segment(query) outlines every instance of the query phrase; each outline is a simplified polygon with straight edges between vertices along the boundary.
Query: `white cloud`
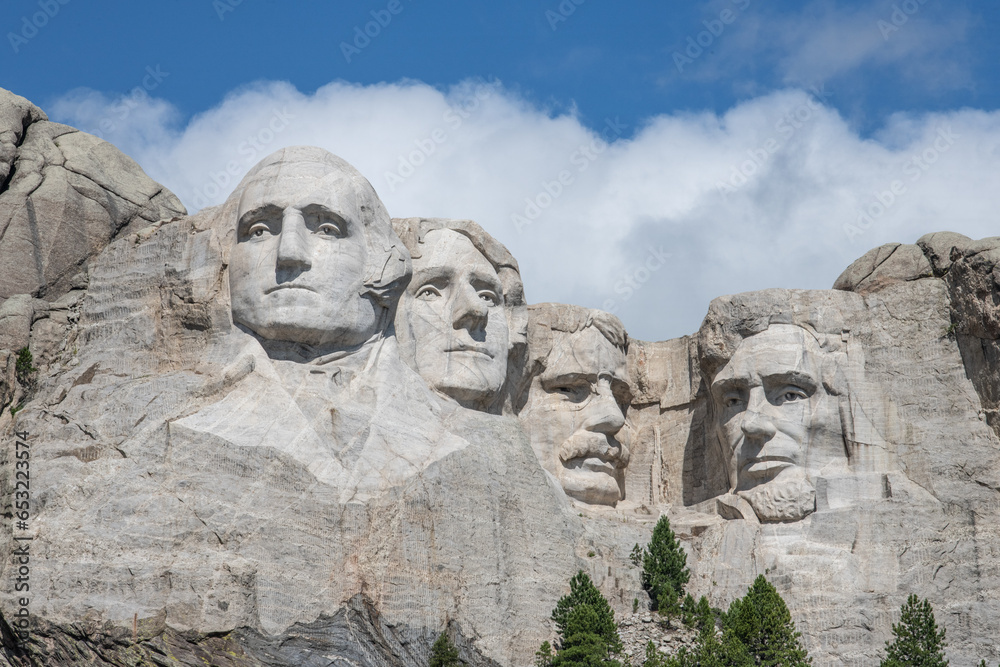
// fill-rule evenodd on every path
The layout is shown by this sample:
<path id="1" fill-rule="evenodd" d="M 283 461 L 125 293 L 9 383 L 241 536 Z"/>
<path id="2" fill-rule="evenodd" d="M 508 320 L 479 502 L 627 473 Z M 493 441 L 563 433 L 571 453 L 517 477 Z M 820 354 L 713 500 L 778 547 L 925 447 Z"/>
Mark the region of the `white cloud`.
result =
<path id="1" fill-rule="evenodd" d="M 221 104 L 180 125 L 176 109 L 159 99 L 139 98 L 123 119 L 121 103 L 88 91 L 74 91 L 51 107 L 52 117 L 89 131 L 112 117 L 116 127 L 105 136 L 136 159 L 152 177 L 173 190 L 191 210 L 221 201 L 256 160 L 283 146 L 314 143 L 342 156 L 366 174 L 393 214 L 474 218 L 509 247 L 521 265 L 529 301 L 568 301 L 594 307 L 612 306 L 636 338 L 663 339 L 696 331 L 713 296 L 770 287 L 827 288 L 845 267 L 869 248 L 890 241 L 912 242 L 927 231 L 954 230 L 976 238 L 998 234 L 994 213 L 1000 208 L 996 176 L 1000 171 L 1000 114 L 966 110 L 943 114 L 893 117 L 875 138 L 862 138 L 835 112 L 802 90 L 784 91 L 743 102 L 720 117 L 712 113 L 661 115 L 638 130 L 617 128 L 614 117 L 603 127 L 609 145 L 572 115 L 551 115 L 498 86 L 468 81 L 443 92 L 419 82 L 360 86 L 336 81 L 307 96 L 286 83 L 262 83 L 232 92 Z M 899 195 L 880 213 L 878 198 L 896 182 Z M 512 216 L 534 214 L 527 201 L 534 200 L 540 213 L 519 230 Z M 660 249 L 672 257 L 653 272 Z M 859 226 L 859 213 L 868 210 L 873 214 Z M 420 161 L 411 174 L 400 165 Z"/>
<path id="2" fill-rule="evenodd" d="M 799 15 L 777 15 L 770 28 L 776 38 L 776 44 L 784 53 L 779 65 L 788 84 L 829 80 L 834 77 L 867 66 L 895 66 L 906 79 L 918 79 L 923 86 L 948 88 L 969 85 L 968 77 L 963 74 L 949 51 L 961 46 L 970 21 L 962 10 L 934 11 L 916 0 L 894 3 L 876 2 L 860 8 L 839 7 L 828 1 L 813 2 L 803 8 Z"/>

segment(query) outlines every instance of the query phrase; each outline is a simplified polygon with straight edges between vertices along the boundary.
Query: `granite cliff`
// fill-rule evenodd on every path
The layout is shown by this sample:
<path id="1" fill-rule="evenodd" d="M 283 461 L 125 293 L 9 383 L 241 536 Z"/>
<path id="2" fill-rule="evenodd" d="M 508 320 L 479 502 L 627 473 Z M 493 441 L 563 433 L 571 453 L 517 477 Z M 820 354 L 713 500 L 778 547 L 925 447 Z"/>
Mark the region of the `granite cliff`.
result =
<path id="1" fill-rule="evenodd" d="M 528 303 L 515 258 L 471 220 L 392 219 L 365 178 L 344 161 L 315 147 L 284 148 L 255 166 L 225 204 L 192 214 L 128 158 L 102 140 L 54 123 L 24 99 L 0 89 L 0 502 L 2 665 L 420 665 L 446 628 L 469 665 L 528 665 L 538 644 L 553 637 L 550 612 L 576 570 L 587 571 L 623 619 L 644 595 L 628 554 L 666 513 L 688 551 L 692 591 L 723 607 L 763 573 L 783 595 L 816 665 L 874 665 L 909 593 L 929 598 L 948 634 L 952 664 L 1000 660 L 1000 389 L 1000 241 L 942 233 L 874 249 L 849 267 L 830 290 L 769 290 L 717 298 L 692 336 L 659 342 L 633 340 L 614 316 L 576 306 Z M 19 350 L 28 347 L 36 370 L 16 367 Z"/>

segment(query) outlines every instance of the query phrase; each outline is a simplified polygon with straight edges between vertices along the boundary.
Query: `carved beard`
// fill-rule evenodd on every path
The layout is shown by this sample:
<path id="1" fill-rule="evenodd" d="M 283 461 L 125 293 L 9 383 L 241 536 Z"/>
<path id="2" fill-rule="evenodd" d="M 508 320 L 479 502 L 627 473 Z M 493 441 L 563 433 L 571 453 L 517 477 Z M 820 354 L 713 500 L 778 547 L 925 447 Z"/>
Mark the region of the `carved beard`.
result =
<path id="1" fill-rule="evenodd" d="M 749 502 L 761 522 L 785 522 L 798 521 L 815 511 L 815 488 L 804 476 L 797 476 L 785 481 L 778 478 L 768 483 L 743 491 L 738 491 L 736 494 Z"/>

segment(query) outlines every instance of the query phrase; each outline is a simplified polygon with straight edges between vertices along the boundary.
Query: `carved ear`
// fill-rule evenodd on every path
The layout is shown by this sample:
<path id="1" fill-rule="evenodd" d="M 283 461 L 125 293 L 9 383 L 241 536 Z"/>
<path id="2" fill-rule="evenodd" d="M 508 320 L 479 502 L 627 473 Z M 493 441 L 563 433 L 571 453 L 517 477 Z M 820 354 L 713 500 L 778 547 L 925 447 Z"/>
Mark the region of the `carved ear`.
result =
<path id="1" fill-rule="evenodd" d="M 508 309 L 508 316 L 509 340 L 508 349 L 512 350 L 519 346 L 525 346 L 527 342 L 528 312 L 526 306 L 518 305 Z"/>
<path id="2" fill-rule="evenodd" d="M 366 295 L 370 294 L 380 306 L 391 310 L 396 304 L 399 295 L 409 281 L 412 270 L 409 252 L 404 248 L 394 244 L 382 251 L 386 253 L 386 260 L 380 265 L 373 265 L 369 274 L 365 277 L 361 294 Z"/>

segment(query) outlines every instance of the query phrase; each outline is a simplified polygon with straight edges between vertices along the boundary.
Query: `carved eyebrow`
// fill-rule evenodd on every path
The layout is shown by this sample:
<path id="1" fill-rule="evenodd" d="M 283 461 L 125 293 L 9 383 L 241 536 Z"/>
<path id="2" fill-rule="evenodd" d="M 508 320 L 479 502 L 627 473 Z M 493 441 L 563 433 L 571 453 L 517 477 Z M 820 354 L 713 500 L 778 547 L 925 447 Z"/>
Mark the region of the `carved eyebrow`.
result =
<path id="1" fill-rule="evenodd" d="M 571 384 L 584 381 L 591 382 L 595 379 L 594 375 L 581 372 L 577 373 L 562 373 L 548 377 L 543 376 L 541 379 L 543 385 L 548 386 L 560 384 Z"/>
<path id="2" fill-rule="evenodd" d="M 469 281 L 477 287 L 488 287 L 498 293 L 498 295 L 502 296 L 502 285 L 498 278 L 489 273 L 479 271 L 475 271 L 470 275 L 471 281 Z"/>
<path id="3" fill-rule="evenodd" d="M 310 203 L 301 208 L 302 213 L 307 215 L 312 214 L 320 214 L 343 226 L 345 233 L 350 226 L 348 220 L 340 213 L 321 203 Z"/>
<path id="4" fill-rule="evenodd" d="M 409 284 L 414 285 L 418 283 L 424 284 L 428 281 L 439 281 L 449 279 L 454 273 L 454 268 L 447 266 L 442 265 L 438 266 L 432 266 L 414 270 Z"/>
<path id="5" fill-rule="evenodd" d="M 242 233 L 247 225 L 266 214 L 281 213 L 281 208 L 274 204 L 265 204 L 245 212 L 238 221 L 238 230 Z"/>
<path id="6" fill-rule="evenodd" d="M 714 394 L 718 395 L 729 391 L 747 389 L 748 383 L 744 378 L 729 377 L 727 378 L 718 379 L 711 384 L 711 389 Z"/>
<path id="7" fill-rule="evenodd" d="M 812 392 L 818 388 L 819 382 L 809 374 L 799 371 L 788 371 L 778 373 L 770 374 L 762 378 L 767 384 L 772 386 L 779 385 L 793 385 L 802 387 Z"/>

